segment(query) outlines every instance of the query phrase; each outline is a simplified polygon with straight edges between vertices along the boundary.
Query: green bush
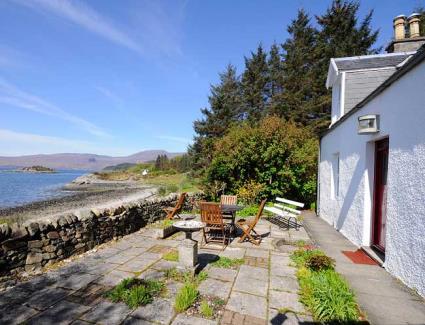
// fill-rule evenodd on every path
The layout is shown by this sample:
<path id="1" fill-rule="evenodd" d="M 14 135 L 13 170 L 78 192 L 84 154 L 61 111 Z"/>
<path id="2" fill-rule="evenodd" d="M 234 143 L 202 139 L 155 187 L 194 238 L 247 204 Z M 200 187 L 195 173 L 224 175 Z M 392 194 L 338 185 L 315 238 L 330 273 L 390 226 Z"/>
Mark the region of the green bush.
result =
<path id="1" fill-rule="evenodd" d="M 334 269 L 335 263 L 334 259 L 331 258 L 325 255 L 312 255 L 307 258 L 305 262 L 305 266 L 310 269 L 314 271 L 319 271 L 323 270 Z"/>
<path id="2" fill-rule="evenodd" d="M 184 284 L 184 285 L 178 292 L 176 296 L 175 301 L 174 307 L 177 312 L 182 312 L 188 309 L 196 300 L 199 294 L 199 293 L 195 284 L 193 283 L 188 282 Z"/>
<path id="3" fill-rule="evenodd" d="M 237 216 L 242 217 L 247 217 L 254 216 L 257 214 L 259 206 L 257 205 L 251 205 L 244 207 L 242 210 L 238 211 L 237 212 Z"/>
<path id="4" fill-rule="evenodd" d="M 253 205 L 260 197 L 260 194 L 264 191 L 265 187 L 264 184 L 261 184 L 253 180 L 249 180 L 242 186 L 237 189 L 237 194 L 238 196 L 244 203 Z"/>
<path id="5" fill-rule="evenodd" d="M 315 319 L 322 322 L 333 322 L 337 323 L 346 322 L 355 322 L 359 320 L 359 311 L 354 294 L 344 279 L 337 273 L 333 270 L 326 270 L 318 272 L 313 271 L 303 268 L 298 273 L 298 277 L 301 290 L 300 291 L 301 300 L 313 314 Z"/>
<path id="6" fill-rule="evenodd" d="M 325 255 L 323 252 L 317 249 L 309 250 L 304 249 L 300 248 L 292 253 L 290 259 L 299 267 L 305 266 L 307 260 L 313 256 L 321 256 Z"/>
<path id="7" fill-rule="evenodd" d="M 214 147 L 213 158 L 206 171 L 206 183 L 211 185 L 205 189 L 212 192 L 211 196 L 217 196 L 216 186 L 212 187 L 211 184 L 220 184 L 220 188 L 225 188 L 227 192 L 234 193 L 248 184 L 261 184 L 264 188 L 260 195 L 273 199 L 277 196 L 285 196 L 308 204 L 315 201 L 318 142 L 309 129 L 281 119 L 276 117 L 269 117 L 262 120 L 256 127 L 246 123 L 229 129 L 226 135 L 215 142 Z"/>
<path id="8" fill-rule="evenodd" d="M 160 294 L 164 290 L 165 286 L 164 282 L 160 281 L 152 280 L 145 280 L 133 278 L 128 278 L 123 280 L 116 286 L 113 289 L 106 293 L 106 297 L 110 299 L 113 302 L 123 302 L 127 304 L 130 308 L 134 308 L 141 305 L 145 305 L 151 303 L 154 297 Z"/>

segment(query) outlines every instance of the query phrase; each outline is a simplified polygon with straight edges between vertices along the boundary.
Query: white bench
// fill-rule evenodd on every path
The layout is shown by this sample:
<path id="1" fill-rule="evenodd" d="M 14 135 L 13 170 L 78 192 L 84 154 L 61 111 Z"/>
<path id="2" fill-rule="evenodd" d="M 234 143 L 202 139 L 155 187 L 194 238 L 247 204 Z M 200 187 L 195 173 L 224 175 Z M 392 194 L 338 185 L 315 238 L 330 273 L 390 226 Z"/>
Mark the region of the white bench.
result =
<path id="1" fill-rule="evenodd" d="M 265 210 L 269 211 L 274 215 L 272 219 L 277 225 L 281 226 L 286 223 L 288 230 L 292 224 L 297 231 L 300 225 L 299 225 L 297 216 L 301 214 L 301 211 L 297 210 L 292 207 L 288 206 L 289 205 L 301 208 L 303 208 L 304 204 L 299 202 L 290 200 L 283 198 L 277 197 L 275 200 L 281 203 L 274 203 L 274 207 L 265 207 Z"/>

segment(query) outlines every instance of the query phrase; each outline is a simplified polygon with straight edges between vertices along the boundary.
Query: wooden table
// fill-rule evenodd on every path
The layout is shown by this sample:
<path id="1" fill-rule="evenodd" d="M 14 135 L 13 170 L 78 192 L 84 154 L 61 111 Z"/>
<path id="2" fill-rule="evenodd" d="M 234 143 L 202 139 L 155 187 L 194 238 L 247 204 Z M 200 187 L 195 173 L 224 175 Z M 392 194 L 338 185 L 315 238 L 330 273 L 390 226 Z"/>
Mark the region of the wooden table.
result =
<path id="1" fill-rule="evenodd" d="M 231 234 L 234 235 L 236 228 L 235 224 L 236 212 L 241 210 L 245 207 L 244 206 L 238 205 L 231 205 L 223 204 L 225 205 L 221 205 L 221 210 L 223 214 L 230 214 L 231 216 Z"/>

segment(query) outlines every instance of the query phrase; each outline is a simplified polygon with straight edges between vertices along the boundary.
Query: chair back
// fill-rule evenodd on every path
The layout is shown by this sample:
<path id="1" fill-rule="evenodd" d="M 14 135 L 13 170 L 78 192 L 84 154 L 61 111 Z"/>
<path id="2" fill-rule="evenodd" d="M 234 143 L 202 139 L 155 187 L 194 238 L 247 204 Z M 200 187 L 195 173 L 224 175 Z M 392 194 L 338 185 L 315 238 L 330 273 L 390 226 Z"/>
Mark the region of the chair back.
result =
<path id="1" fill-rule="evenodd" d="M 180 196 L 178 201 L 176 205 L 176 210 L 181 210 L 183 206 L 187 193 L 186 192 L 182 192 Z"/>
<path id="2" fill-rule="evenodd" d="M 237 196 L 235 195 L 221 195 L 220 200 L 220 204 L 223 205 L 236 205 L 237 203 Z"/>
<path id="3" fill-rule="evenodd" d="M 206 223 L 207 228 L 209 225 L 224 225 L 223 220 L 220 204 L 211 202 L 201 202 L 200 204 L 201 216 L 201 221 L 205 223 Z"/>
<path id="4" fill-rule="evenodd" d="M 260 204 L 259 209 L 253 223 L 251 225 L 251 229 L 253 229 L 258 222 L 260 218 L 261 217 L 267 200 L 265 199 L 263 200 L 262 200 Z"/>

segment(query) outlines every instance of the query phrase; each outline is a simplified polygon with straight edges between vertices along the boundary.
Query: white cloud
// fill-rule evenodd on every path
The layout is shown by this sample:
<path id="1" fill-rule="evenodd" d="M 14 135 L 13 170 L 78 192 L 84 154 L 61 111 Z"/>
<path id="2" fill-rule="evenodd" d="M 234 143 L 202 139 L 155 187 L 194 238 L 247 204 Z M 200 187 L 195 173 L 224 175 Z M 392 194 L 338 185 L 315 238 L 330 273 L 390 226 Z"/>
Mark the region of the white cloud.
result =
<path id="1" fill-rule="evenodd" d="M 23 91 L 11 84 L 0 78 L 0 103 L 11 106 L 36 112 L 42 114 L 59 118 L 75 125 L 80 128 L 85 130 L 93 135 L 105 137 L 110 135 L 94 124 L 84 119 L 69 113 L 57 106 L 29 93 Z"/>
<path id="2" fill-rule="evenodd" d="M 66 19 L 93 33 L 94 33 L 117 44 L 140 53 L 143 52 L 139 44 L 126 33 L 115 26 L 105 17 L 88 6 L 78 1 L 60 0 L 15 0 L 15 2 L 31 8 L 35 10 L 42 10 L 50 12 L 58 16 Z"/>
<path id="3" fill-rule="evenodd" d="M 109 99 L 113 101 L 115 105 L 121 106 L 123 103 L 123 99 L 117 95 L 109 89 L 102 86 L 97 86 L 94 88 L 104 96 Z"/>

